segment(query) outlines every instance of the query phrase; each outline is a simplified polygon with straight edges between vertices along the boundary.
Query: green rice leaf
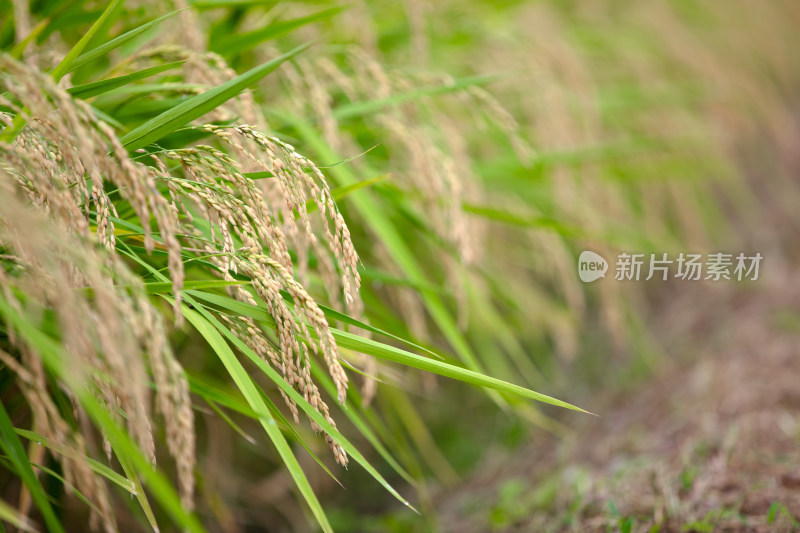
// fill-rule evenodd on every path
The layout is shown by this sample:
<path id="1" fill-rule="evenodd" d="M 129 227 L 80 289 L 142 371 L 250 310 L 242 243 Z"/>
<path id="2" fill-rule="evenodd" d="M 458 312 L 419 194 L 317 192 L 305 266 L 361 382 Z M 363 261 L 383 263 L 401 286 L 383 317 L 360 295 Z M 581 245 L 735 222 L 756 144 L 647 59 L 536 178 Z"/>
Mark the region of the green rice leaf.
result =
<path id="1" fill-rule="evenodd" d="M 190 385 L 192 391 L 202 396 L 215 412 L 239 434 L 254 446 L 257 442 L 241 428 L 220 408 L 215 404 L 219 403 L 253 419 L 258 420 L 258 415 L 243 402 L 226 391 L 205 381 L 198 376 L 189 376 Z M 279 427 L 295 441 L 299 443 L 328 475 L 342 487 L 341 483 L 336 477 L 313 451 L 273 402 L 263 391 L 259 389 L 265 402 L 273 415 L 279 421 Z"/>
<path id="2" fill-rule="evenodd" d="M 30 43 L 38 38 L 47 27 L 50 22 L 50 19 L 44 19 L 35 26 L 31 31 L 29 35 L 19 42 L 10 50 L 9 54 L 14 58 L 18 60 L 21 60 L 25 50 Z"/>
<path id="3" fill-rule="evenodd" d="M 186 100 L 148 121 L 127 134 L 121 139 L 122 143 L 127 149 L 132 151 L 150 144 L 216 108 L 223 103 L 237 95 L 248 87 L 276 69 L 282 63 L 298 54 L 307 48 L 310 44 L 304 44 L 268 62 L 254 68 L 221 85 Z"/>
<path id="4" fill-rule="evenodd" d="M 117 8 L 122 2 L 122 0 L 113 0 L 106 8 L 101 15 L 79 41 L 53 70 L 51 74 L 54 79 L 58 81 L 66 74 L 78 68 L 76 64 L 80 57 L 80 55 L 91 40 L 103 26 L 111 22 L 112 18 L 119 14 Z"/>
<path id="5" fill-rule="evenodd" d="M 121 455 L 130 460 L 152 495 L 161 505 L 164 510 L 182 529 L 196 533 L 203 533 L 205 530 L 195 516 L 184 510 L 170 481 L 159 471 L 152 466 L 125 430 L 119 426 L 108 411 L 94 396 L 90 389 L 72 372 L 65 371 L 64 364 L 69 358 L 61 344 L 37 328 L 0 294 L 0 315 L 38 354 L 47 368 L 62 380 L 69 387 L 91 419 L 103 430 L 117 456 Z M 58 532 L 62 530 L 57 522 L 50 530 Z M 10 441 L 3 436 L 3 443 Z"/>
<path id="6" fill-rule="evenodd" d="M 301 493 L 306 501 L 320 526 L 326 532 L 333 531 L 327 518 L 310 484 L 287 442 L 278 427 L 274 417 L 264 401 L 255 384 L 219 332 L 199 313 L 191 309 L 185 303 L 180 307 L 184 316 L 204 338 L 212 348 L 228 371 L 232 378 L 252 409 L 258 416 L 262 426 L 273 443 Z"/>
<path id="7" fill-rule="evenodd" d="M 190 4 L 197 9 L 211 9 L 233 7 L 262 6 L 272 6 L 277 4 L 277 0 L 191 0 Z"/>
<path id="8" fill-rule="evenodd" d="M 579 228 L 571 227 L 551 217 L 517 214 L 510 211 L 489 206 L 470 204 L 464 204 L 462 207 L 464 211 L 494 221 L 525 228 L 532 228 L 551 229 L 565 236 L 574 236 L 580 233 Z"/>
<path id="9" fill-rule="evenodd" d="M 269 171 L 259 171 L 255 172 L 244 173 L 243 175 L 249 179 L 255 180 L 260 179 L 274 178 L 274 173 Z"/>
<path id="10" fill-rule="evenodd" d="M 106 54 L 112 50 L 122 45 L 153 27 L 164 20 L 178 13 L 183 10 L 177 10 L 166 14 L 125 33 L 81 55 L 72 61 L 65 73 L 74 71 L 88 63 Z"/>
<path id="11" fill-rule="evenodd" d="M 19 513 L 16 509 L 3 500 L 0 499 L 0 521 L 5 521 L 19 529 L 20 531 L 31 532 L 37 531 L 31 524 L 28 518 Z M 2 522 L 0 522 L 0 527 L 2 526 Z"/>
<path id="12" fill-rule="evenodd" d="M 386 98 L 361 102 L 354 102 L 342 105 L 333 110 L 334 117 L 340 120 L 373 113 L 382 109 L 426 97 L 458 91 L 473 86 L 485 84 L 501 79 L 502 75 L 482 75 L 462 78 L 445 84 L 415 89 L 407 92 L 396 94 Z"/>
<path id="13" fill-rule="evenodd" d="M 259 29 L 243 33 L 235 33 L 216 42 L 210 43 L 210 48 L 215 52 L 224 56 L 230 56 L 252 48 L 268 40 L 278 37 L 307 24 L 331 17 L 343 10 L 343 7 L 332 7 L 307 16 L 280 22 L 275 22 Z"/>
<path id="14" fill-rule="evenodd" d="M 32 498 L 41 513 L 48 530 L 57 533 L 63 533 L 64 530 L 48 499 L 47 495 L 32 468 L 29 458 L 16 433 L 10 418 L 2 402 L 0 402 L 0 446 L 7 456 L 14 470 L 30 492 Z"/>
<path id="15" fill-rule="evenodd" d="M 67 89 L 68 93 L 77 98 L 85 99 L 105 93 L 137 81 L 177 67 L 184 63 L 184 61 L 178 61 L 145 69 L 126 75 L 98 81 L 77 86 Z"/>
<path id="16" fill-rule="evenodd" d="M 384 461 L 408 483 L 415 485 L 416 481 L 397 461 L 391 453 L 384 445 L 365 419 L 361 415 L 353 405 L 348 405 L 342 412 L 378 453 Z M 311 369 L 312 374 L 317 381 L 322 384 L 323 388 L 331 398 L 337 398 L 337 393 L 335 385 L 328 375 L 318 365 L 314 365 Z M 348 397 L 353 396 L 358 396 L 358 392 L 352 387 L 348 389 Z"/>
<path id="17" fill-rule="evenodd" d="M 331 192 L 333 198 L 338 201 L 363 188 L 371 186 L 384 181 L 389 177 L 385 174 L 373 178 L 364 180 L 351 184 L 335 188 Z"/>
<path id="18" fill-rule="evenodd" d="M 189 280 L 184 282 L 183 287 L 185 290 L 196 289 L 219 288 L 224 288 L 229 286 L 250 284 L 250 281 L 234 281 L 214 279 L 212 280 Z M 143 284 L 146 292 L 152 294 L 167 292 L 172 292 L 172 282 L 151 282 Z"/>
<path id="19" fill-rule="evenodd" d="M 139 502 L 147 520 L 154 532 L 160 531 L 146 493 L 129 457 L 125 454 L 117 454 L 117 458 L 127 477 L 131 482 L 135 489 L 134 495 Z"/>
<path id="20" fill-rule="evenodd" d="M 274 328 L 274 322 L 265 309 L 242 302 L 226 296 L 187 289 L 188 293 L 207 302 L 242 316 L 248 316 Z M 381 335 L 391 338 L 441 359 L 440 355 L 408 340 L 372 326 L 328 307 L 318 304 L 329 321 L 337 320 L 350 325 Z M 168 288 L 165 281 L 163 293 L 171 289 L 171 284 Z"/>
<path id="21" fill-rule="evenodd" d="M 589 412 L 565 402 L 520 386 L 497 379 L 490 376 L 444 362 L 414 354 L 398 348 L 332 328 L 333 335 L 338 345 L 345 348 L 349 348 L 362 353 L 407 366 L 434 373 L 471 384 L 517 395 L 553 405 L 590 414 Z"/>
<path id="22" fill-rule="evenodd" d="M 57 82 L 67 73 L 85 47 L 99 30 L 99 29 L 112 20 L 118 13 L 117 7 L 120 5 L 122 0 L 113 0 L 86 33 L 51 72 L 53 79 Z M 11 125 L 5 128 L 0 136 L 0 141 L 9 142 L 13 141 L 22 130 L 28 122 L 24 116 L 30 112 L 27 108 L 23 108 L 14 118 Z"/>
<path id="23" fill-rule="evenodd" d="M 51 441 L 44 436 L 34 431 L 19 428 L 15 428 L 16 433 L 20 436 L 30 441 L 36 442 L 57 453 L 62 455 L 86 462 L 94 472 L 101 475 L 110 481 L 132 494 L 135 494 L 136 489 L 133 483 L 107 466 L 87 456 L 79 456 L 74 450 L 58 444 Z"/>
<path id="24" fill-rule="evenodd" d="M 194 305 L 197 311 L 241 352 L 245 355 L 275 383 L 289 397 L 340 446 L 392 495 L 407 506 L 413 509 L 408 501 L 399 494 L 365 458 L 351 442 L 347 439 L 334 427 L 301 395 L 268 364 L 264 361 L 200 304 L 195 301 Z M 188 293 L 185 297 L 185 302 L 192 303 L 192 298 Z M 172 298 L 164 297 L 168 302 L 172 302 Z"/>

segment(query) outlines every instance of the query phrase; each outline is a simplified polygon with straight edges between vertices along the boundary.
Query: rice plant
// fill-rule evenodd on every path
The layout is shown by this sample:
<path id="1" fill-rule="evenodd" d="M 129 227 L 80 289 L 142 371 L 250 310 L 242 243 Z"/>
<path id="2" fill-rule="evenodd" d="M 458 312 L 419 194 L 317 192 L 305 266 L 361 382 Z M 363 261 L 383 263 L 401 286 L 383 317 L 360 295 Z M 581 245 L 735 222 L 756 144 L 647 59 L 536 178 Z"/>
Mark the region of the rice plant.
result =
<path id="1" fill-rule="evenodd" d="M 445 485 L 458 477 L 416 403 L 420 393 L 442 400 L 463 381 L 496 410 L 556 432 L 559 426 L 542 404 L 586 412 L 552 396 L 554 367 L 577 356 L 588 299 L 601 302 L 603 329 L 618 346 L 630 343 L 640 328 L 636 305 L 606 284 L 593 293 L 570 275 L 579 246 L 606 249 L 638 242 L 648 246 L 703 241 L 721 218 L 713 209 L 691 210 L 707 197 L 708 182 L 664 179 L 677 168 L 701 175 L 724 164 L 723 143 L 671 134 L 705 127 L 706 105 L 680 102 L 678 114 L 658 108 L 631 117 L 620 94 L 633 94 L 647 105 L 649 70 L 673 68 L 689 77 L 715 63 L 719 82 L 740 85 L 727 96 L 745 101 L 755 90 L 735 61 L 718 63 L 718 49 L 704 43 L 705 63 L 678 47 L 688 23 L 667 8 L 642 7 L 642 18 L 663 9 L 664 48 L 653 47 L 638 66 L 629 49 L 591 33 L 606 15 L 550 6 L 520 8 L 520 16 L 543 29 L 498 48 L 481 29 L 469 37 L 471 46 L 453 53 L 432 44 L 430 26 L 463 16 L 461 2 L 430 6 L 408 1 L 400 15 L 387 3 L 327 7 L 221 0 L 158 2 L 1 2 L 0 137 L 0 288 L 0 443 L 2 450 L 0 520 L 21 530 L 68 531 L 87 523 L 93 531 L 237 531 L 249 521 L 278 520 L 289 528 L 334 530 L 322 497 L 353 464 L 419 523 L 433 515 L 425 483 L 432 476 Z M 621 71 L 596 72 L 580 44 L 596 44 Z M 475 3 L 466 12 L 491 19 L 492 4 Z M 236 510 L 269 504 L 272 510 L 250 519 Z M 531 84 L 542 90 L 542 102 L 528 101 Z M 708 17 L 747 16 L 742 8 Z M 532 82 L 529 68 L 552 74 Z M 577 45 L 566 40 L 567 28 L 575 29 Z M 526 55 L 494 57 L 498 49 Z M 766 25 L 784 12 L 762 15 Z M 401 60 L 413 49 L 415 62 Z"/>
<path id="2" fill-rule="evenodd" d="M 571 408 L 569 404 L 440 360 L 435 354 L 411 344 L 418 354 L 370 339 L 364 333 L 385 334 L 361 321 L 359 259 L 333 190 L 320 168 L 284 140 L 239 121 L 247 117 L 257 124 L 260 114 L 244 90 L 307 47 L 298 47 L 235 76 L 220 56 L 168 46 L 150 46 L 119 59 L 95 79 L 89 71 L 86 83 L 66 88 L 57 83 L 67 74 L 84 71 L 161 21 L 157 19 L 102 39 L 123 12 L 120 1 L 108 6 L 84 35 L 52 69 L 40 69 L 21 62 L 31 41 L 20 40 L 3 59 L 4 107 L 3 158 L 3 311 L 6 345 L 2 355 L 10 385 L 27 404 L 29 427 L 17 428 L 5 408 L 3 445 L 9 470 L 22 481 L 18 510 L 5 517 L 20 526 L 27 524 L 25 499 L 32 499 L 49 530 L 64 530 L 33 465 L 50 455 L 58 460 L 62 485 L 89 506 L 92 528 L 115 531 L 118 525 L 106 476 L 139 499 L 140 516 L 158 530 L 151 498 L 183 529 L 202 530 L 201 521 L 191 514 L 195 497 L 195 427 L 192 397 L 243 410 L 259 421 L 320 526 L 327 531 L 330 525 L 286 437 L 308 447 L 292 427 L 303 415 L 325 439 L 337 463 L 344 466 L 353 458 L 390 492 L 408 504 L 337 428 L 327 401 L 346 406 L 349 379 L 345 368 L 374 367 L 378 358 Z M 185 370 L 173 353 L 170 331 L 184 327 L 186 320 L 214 352 L 238 394 L 214 388 Z M 144 118 L 134 104 L 118 102 L 146 87 L 134 81 L 181 70 L 181 102 L 169 102 L 173 82 L 146 89 Z M 164 440 L 175 464 L 174 484 L 157 465 L 156 412 L 163 418 Z M 252 373 L 263 374 L 280 393 L 292 420 L 288 420 Z M 321 280 L 330 307 L 325 307 L 305 289 L 312 275 Z M 20 438 L 31 437 L 47 452 L 26 452 Z M 356 328 L 361 334 L 335 329 L 336 321 Z M 332 384 L 331 399 L 323 399 L 323 382 Z M 42 32 L 60 19 L 55 17 L 41 21 Z M 94 456 L 102 447 L 105 466 Z M 311 376 L 319 365 L 327 375 Z"/>

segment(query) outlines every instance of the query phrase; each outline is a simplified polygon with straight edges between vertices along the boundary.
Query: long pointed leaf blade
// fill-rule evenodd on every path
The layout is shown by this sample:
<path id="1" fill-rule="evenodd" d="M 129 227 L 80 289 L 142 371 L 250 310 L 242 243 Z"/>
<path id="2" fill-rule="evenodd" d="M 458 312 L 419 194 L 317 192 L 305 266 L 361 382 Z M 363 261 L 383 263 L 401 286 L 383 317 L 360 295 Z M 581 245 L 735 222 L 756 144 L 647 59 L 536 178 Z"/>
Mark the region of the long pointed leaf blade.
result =
<path id="1" fill-rule="evenodd" d="M 268 364 L 264 361 L 200 304 L 186 293 L 185 301 L 194 305 L 197 311 L 241 352 L 245 355 L 277 385 L 316 423 L 339 445 L 393 496 L 410 508 L 415 510 L 406 499 L 401 496 L 364 457 L 355 446 L 310 405 L 308 401 L 301 395 Z M 168 302 L 172 302 L 172 298 L 164 297 Z"/>
<path id="2" fill-rule="evenodd" d="M 198 376 L 189 375 L 189 379 L 192 392 L 200 394 L 217 414 L 235 431 L 249 442 L 255 444 L 254 438 L 245 433 L 217 404 L 220 399 L 220 405 L 230 408 L 239 413 L 254 419 L 259 420 L 258 415 L 247 406 L 229 393 L 204 381 Z M 273 415 L 277 419 L 282 430 L 303 447 L 324 471 L 342 487 L 341 483 L 304 440 L 274 403 L 262 392 L 261 396 Z"/>
<path id="3" fill-rule="evenodd" d="M 82 52 L 92 39 L 97 33 L 99 29 L 109 22 L 114 15 L 118 14 L 117 7 L 121 4 L 122 0 L 113 0 L 106 8 L 101 15 L 79 41 L 53 70 L 50 75 L 58 82 L 65 74 L 75 69 L 74 65 Z"/>
<path id="4" fill-rule="evenodd" d="M 178 13 L 183 10 L 176 10 L 135 28 L 81 55 L 74 60 L 69 67 L 66 73 L 72 72 L 92 61 L 104 55 L 150 29 L 150 28 L 164 20 Z"/>
<path id="5" fill-rule="evenodd" d="M 502 75 L 492 74 L 467 77 L 455 80 L 451 83 L 419 88 L 380 99 L 348 103 L 333 109 L 334 116 L 340 120 L 373 113 L 387 107 L 395 106 L 422 98 L 459 91 L 472 86 L 486 84 L 501 79 Z"/>
<path id="6" fill-rule="evenodd" d="M 67 92 L 74 97 L 84 99 L 103 94 L 131 83 L 177 67 L 184 63 L 184 61 L 178 61 L 145 69 L 126 75 L 98 81 L 80 85 L 67 89 Z"/>
<path id="7" fill-rule="evenodd" d="M 557 399 L 520 386 L 503 381 L 484 374 L 430 358 L 421 356 L 380 342 L 358 336 L 335 328 L 330 328 L 335 340 L 340 347 L 352 349 L 361 353 L 466 382 L 471 384 L 514 394 L 564 408 L 592 414 L 588 411 Z M 201 297 L 210 303 L 229 305 L 233 311 L 267 323 L 272 323 L 266 310 L 230 299 L 224 296 L 209 294 L 196 294 L 193 290 L 186 293 Z"/>
<path id="8" fill-rule="evenodd" d="M 0 294 L 0 317 L 4 318 L 26 342 L 36 349 L 46 367 L 62 379 L 75 395 L 83 408 L 96 425 L 102 429 L 110 441 L 115 454 L 123 454 L 131 460 L 153 496 L 157 499 L 166 513 L 184 530 L 194 533 L 203 533 L 205 530 L 195 515 L 188 512 L 182 507 L 178 496 L 172 485 L 163 473 L 153 467 L 124 429 L 120 427 L 107 410 L 94 396 L 90 389 L 86 388 L 78 376 L 65 370 L 64 365 L 68 358 L 62 345 L 34 326 Z M 50 531 L 63 531 L 57 528 Z"/>
<path id="9" fill-rule="evenodd" d="M 198 312 L 191 309 L 184 303 L 181 308 L 184 316 L 206 340 L 218 356 L 251 407 L 258 415 L 262 426 L 273 443 L 301 493 L 305 499 L 323 531 L 329 532 L 333 531 L 327 518 L 308 480 L 278 426 L 268 407 L 264 402 L 254 383 L 221 334 Z"/>
<path id="10" fill-rule="evenodd" d="M 226 296 L 200 291 L 194 291 L 193 287 L 185 289 L 190 294 L 207 302 L 242 316 L 248 316 L 274 328 L 274 323 L 271 317 L 264 308 L 247 304 Z M 367 331 L 388 337 L 438 358 L 442 358 L 440 355 L 411 341 L 365 323 L 323 305 L 318 305 L 328 319 L 340 321 Z M 172 286 L 166 281 L 159 287 L 165 292 L 171 292 Z M 157 285 L 155 283 L 146 285 Z"/>
<path id="11" fill-rule="evenodd" d="M 28 518 L 19 513 L 16 509 L 3 500 L 0 500 L 0 520 L 7 522 L 22 531 L 29 532 L 38 532 L 31 524 Z"/>
<path id="12" fill-rule="evenodd" d="M 593 413 L 557 399 L 511 383 L 506 382 L 478 372 L 433 359 L 417 355 L 395 347 L 357 336 L 347 332 L 331 328 L 334 338 L 339 346 L 352 349 L 365 354 L 458 380 L 478 386 L 490 388 L 502 392 L 511 393 L 545 403 L 589 414 Z"/>
<path id="13" fill-rule="evenodd" d="M 122 0 L 114 0 L 107 7 L 101 15 L 79 41 L 67 54 L 51 72 L 51 76 L 57 82 L 67 73 L 69 68 L 73 65 L 78 56 L 100 29 L 113 19 Z M 22 130 L 27 123 L 26 114 L 30 114 L 26 106 L 14 118 L 12 124 L 4 129 L 0 137 L 0 141 L 9 142 L 13 141 Z"/>
<path id="14" fill-rule="evenodd" d="M 391 453 L 384 445 L 368 423 L 361 416 L 355 408 L 347 408 L 342 411 L 363 436 L 394 471 L 410 484 L 415 485 L 416 481 L 397 461 Z M 328 394 L 332 398 L 337 398 L 337 393 L 336 388 L 331 379 L 317 366 L 313 366 L 311 369 L 313 377 L 322 384 Z M 347 395 L 353 394 L 351 388 Z"/>
<path id="15" fill-rule="evenodd" d="M 310 46 L 310 43 L 306 43 L 268 62 L 254 68 L 219 86 L 188 99 L 141 125 L 126 135 L 121 140 L 123 145 L 129 150 L 136 150 L 158 140 L 172 132 L 216 108 L 223 103 L 237 95 L 251 85 L 273 71 L 282 63 L 298 54 Z"/>
<path id="16" fill-rule="evenodd" d="M 4 406 L 0 402 L 0 446 L 5 452 L 17 473 L 30 492 L 31 496 L 38 507 L 47 526 L 48 530 L 58 533 L 65 532 L 50 503 L 46 493 L 32 469 L 29 459 L 15 431 L 10 418 Z"/>
<path id="17" fill-rule="evenodd" d="M 33 431 L 19 428 L 15 428 L 16 433 L 20 436 L 30 441 L 34 441 L 40 443 L 47 448 L 62 455 L 78 460 L 86 462 L 93 471 L 119 486 L 131 494 L 135 494 L 136 489 L 133 483 L 107 466 L 95 460 L 90 457 L 79 454 L 70 448 L 51 441 L 44 436 Z"/>
<path id="18" fill-rule="evenodd" d="M 238 33 L 219 40 L 215 43 L 211 43 L 211 49 L 222 56 L 229 56 L 250 49 L 266 41 L 287 33 L 304 25 L 330 17 L 343 10 L 342 6 L 331 8 L 303 17 L 270 24 L 263 28 L 244 33 Z"/>

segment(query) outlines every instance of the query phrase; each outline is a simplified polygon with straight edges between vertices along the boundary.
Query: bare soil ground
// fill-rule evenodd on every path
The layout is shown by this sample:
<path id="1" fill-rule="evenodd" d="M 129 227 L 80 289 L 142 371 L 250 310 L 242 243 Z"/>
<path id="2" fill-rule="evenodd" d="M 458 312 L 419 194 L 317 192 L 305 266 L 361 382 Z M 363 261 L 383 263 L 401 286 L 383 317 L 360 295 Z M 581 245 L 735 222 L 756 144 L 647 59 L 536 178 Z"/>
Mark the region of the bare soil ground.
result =
<path id="1" fill-rule="evenodd" d="M 740 285 L 681 287 L 656 314 L 659 322 L 654 327 L 668 354 L 667 364 L 636 389 L 591 405 L 602 417 L 571 416 L 565 421 L 575 432 L 567 439 L 539 434 L 511 457 L 497 454 L 464 484 L 437 497 L 436 507 L 442 512 L 441 529 L 460 533 L 494 531 L 554 531 L 765 532 L 800 531 L 800 273 L 766 258 L 760 281 Z"/>

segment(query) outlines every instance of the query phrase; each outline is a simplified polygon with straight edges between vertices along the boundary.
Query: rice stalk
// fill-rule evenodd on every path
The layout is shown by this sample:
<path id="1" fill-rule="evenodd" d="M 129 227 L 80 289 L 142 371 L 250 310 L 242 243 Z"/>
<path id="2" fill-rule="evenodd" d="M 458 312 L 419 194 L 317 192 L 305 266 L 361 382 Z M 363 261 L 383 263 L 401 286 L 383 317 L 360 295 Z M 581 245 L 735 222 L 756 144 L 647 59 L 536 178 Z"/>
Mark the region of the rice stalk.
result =
<path id="1" fill-rule="evenodd" d="M 153 375 L 156 404 L 165 421 L 167 447 L 176 460 L 178 484 L 185 509 L 193 506 L 195 450 L 194 426 L 188 387 L 182 368 L 172 354 L 163 316 L 148 299 L 139 280 L 117 255 L 121 204 L 139 219 L 145 252 L 166 251 L 176 309 L 180 304 L 186 249 L 207 253 L 213 274 L 230 281 L 244 275 L 252 280 L 254 295 L 239 287 L 229 287 L 230 295 L 245 302 L 263 301 L 277 324 L 274 342 L 247 317 L 230 319 L 243 339 L 276 368 L 333 427 L 335 423 L 311 376 L 312 357 L 320 356 L 333 379 L 340 403 L 345 399 L 348 380 L 325 315 L 295 276 L 307 276 L 308 263 L 301 259 L 296 270 L 289 249 L 306 258 L 312 249 L 319 258 L 331 287 L 338 287 L 346 308 L 358 308 L 360 279 L 357 269 L 358 258 L 347 227 L 320 169 L 289 145 L 250 126 L 198 125 L 198 131 L 209 134 L 241 161 L 212 146 L 204 145 L 130 156 L 110 126 L 96 118 L 90 106 L 72 98 L 48 77 L 3 55 L 2 80 L 8 96 L 2 103 L 18 114 L 24 111 L 31 119 L 12 144 L 1 144 L 3 188 L 11 200 L 4 205 L 2 243 L 15 269 L 2 279 L 6 297 L 15 302 L 12 286 L 55 312 L 62 340 L 109 411 L 121 413 L 137 443 L 153 463 L 156 458 L 148 375 Z M 34 347 L 15 345 L 33 373 L 6 353 L 2 360 L 16 372 L 34 411 L 37 430 L 59 444 L 85 455 L 80 433 L 58 417 L 36 370 Z M 93 482 L 85 464 L 76 464 L 67 479 L 91 498 L 97 509 L 92 522 L 112 531 L 115 526 L 104 489 Z M 39 222 L 40 242 L 20 230 L 18 210 L 44 213 L 52 223 Z M 58 223 L 66 237 L 55 247 L 45 230 Z M 275 177 L 260 184 L 245 176 L 246 171 L 266 171 Z M 338 463 L 347 464 L 346 452 L 326 435 Z M 60 265 L 54 272 L 40 263 L 45 259 Z M 296 420 L 298 408 L 285 396 Z M 187 72 L 212 72 L 187 65 Z M 107 440 L 103 446 L 110 458 L 113 452 Z M 307 207 L 311 201 L 316 205 L 313 217 Z M 198 216 L 209 223 L 198 228 Z M 11 126 L 10 115 L 1 116 Z"/>

